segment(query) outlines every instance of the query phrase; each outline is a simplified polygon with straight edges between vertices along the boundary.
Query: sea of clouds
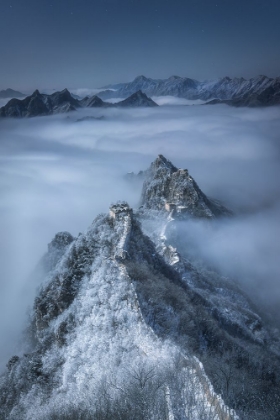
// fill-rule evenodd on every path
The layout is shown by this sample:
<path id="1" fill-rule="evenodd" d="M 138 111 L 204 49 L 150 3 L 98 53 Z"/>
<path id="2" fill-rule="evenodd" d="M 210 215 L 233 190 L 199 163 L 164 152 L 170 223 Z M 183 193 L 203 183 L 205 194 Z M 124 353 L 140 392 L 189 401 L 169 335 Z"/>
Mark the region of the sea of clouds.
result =
<path id="1" fill-rule="evenodd" d="M 0 262 L 1 266 L 0 289 L 0 367 L 4 366 L 10 356 L 17 352 L 16 343 L 24 324 L 27 307 L 32 304 L 38 285 L 29 282 L 29 275 L 47 249 L 47 245 L 58 231 L 68 231 L 74 235 L 86 229 L 99 212 L 107 212 L 111 203 L 118 200 L 127 200 L 134 208 L 138 204 L 141 188 L 130 184 L 123 178 L 126 173 L 146 169 L 158 154 L 162 154 L 173 162 L 175 166 L 187 168 L 202 190 L 211 197 L 217 198 L 234 211 L 235 216 L 229 220 L 217 221 L 210 225 L 195 220 L 185 224 L 186 243 L 193 255 L 203 259 L 225 273 L 238 279 L 244 287 L 259 298 L 275 307 L 280 302 L 279 269 L 280 241 L 280 172 L 279 157 L 280 107 L 262 109 L 232 108 L 225 105 L 209 106 L 190 106 L 178 105 L 175 99 L 163 106 L 151 109 L 85 109 L 62 115 L 24 119 L 0 119 L 0 198 Z M 76 122 L 84 116 L 105 117 L 101 119 Z"/>

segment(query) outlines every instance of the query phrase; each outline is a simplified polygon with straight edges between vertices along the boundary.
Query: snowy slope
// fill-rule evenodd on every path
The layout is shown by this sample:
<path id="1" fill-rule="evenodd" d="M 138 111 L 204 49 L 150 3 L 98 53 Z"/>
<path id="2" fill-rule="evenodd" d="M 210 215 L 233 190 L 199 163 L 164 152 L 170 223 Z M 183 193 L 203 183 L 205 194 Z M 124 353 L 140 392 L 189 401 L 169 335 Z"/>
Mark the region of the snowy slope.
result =
<path id="1" fill-rule="evenodd" d="M 126 262 L 144 258 L 134 245 L 136 232 L 138 243 L 149 243 L 148 239 L 143 236 L 130 208 L 125 204 L 121 203 L 111 207 L 109 216 L 99 216 L 85 234 L 74 240 L 65 233 L 58 235 L 54 243 L 63 242 L 66 251 L 48 275 L 35 302 L 31 333 L 36 344 L 33 352 L 25 355 L 21 358 L 14 357 L 9 363 L 9 372 L 1 378 L 1 418 L 10 419 L 46 419 L 55 414 L 62 415 L 80 407 L 89 412 L 98 405 L 104 382 L 112 398 L 119 398 L 123 391 L 119 391 L 130 381 L 137 375 L 157 372 L 157 381 L 182 357 L 184 368 L 179 369 L 177 381 L 191 380 L 192 388 L 186 382 L 181 390 L 180 403 L 177 394 L 178 383 L 165 376 L 163 391 L 157 398 L 161 403 L 155 414 L 150 411 L 141 418 L 161 418 L 160 409 L 169 410 L 170 416 L 179 411 L 182 419 L 197 419 L 202 411 L 210 414 L 229 411 L 216 396 L 213 390 L 205 396 L 203 390 L 208 384 L 202 366 L 194 359 L 183 354 L 178 346 L 167 339 L 160 338 L 144 319 L 133 279 L 128 273 Z M 192 417 L 187 416 L 184 402 L 195 389 L 196 406 L 192 406 Z M 49 253 L 53 254 L 53 242 L 49 248 Z M 149 379 L 149 392 L 154 389 Z M 159 256 L 157 262 L 159 269 L 161 264 Z"/>
<path id="2" fill-rule="evenodd" d="M 196 80 L 184 77 L 174 76 L 163 80 L 147 78 L 143 76 L 139 76 L 133 81 L 129 83 L 118 85 L 115 90 L 108 90 L 98 93 L 102 99 L 117 98 L 125 98 L 140 90 L 149 96 L 168 96 L 168 95 L 191 100 L 196 100 L 209 101 L 214 99 L 224 101 L 239 100 L 241 105 L 272 105 L 279 104 L 280 84 L 279 78 L 272 79 L 262 75 L 257 77 L 246 80 L 243 78 L 233 78 L 225 77 L 217 80 L 200 82 Z"/>
<path id="3" fill-rule="evenodd" d="M 30 350 L 21 357 L 15 356 L 7 363 L 7 370 L 0 378 L 0 419 L 15 420 L 75 419 L 196 420 L 219 420 L 243 418 L 248 419 L 273 419 L 279 410 L 279 402 L 275 396 L 279 387 L 279 339 L 248 299 L 233 283 L 205 267 L 199 267 L 188 260 L 188 252 L 180 245 L 180 219 L 175 217 L 176 211 L 165 208 L 165 201 L 170 195 L 177 206 L 186 205 L 185 217 L 203 217 L 210 221 L 216 216 L 227 216 L 229 212 L 208 200 L 188 173 L 177 168 L 163 156 L 159 156 L 144 173 L 145 179 L 142 195 L 142 205 L 137 214 L 124 202 L 114 204 L 107 215 L 99 215 L 86 232 L 74 238 L 65 231 L 56 235 L 41 263 L 45 276 L 35 301 L 26 338 Z"/>

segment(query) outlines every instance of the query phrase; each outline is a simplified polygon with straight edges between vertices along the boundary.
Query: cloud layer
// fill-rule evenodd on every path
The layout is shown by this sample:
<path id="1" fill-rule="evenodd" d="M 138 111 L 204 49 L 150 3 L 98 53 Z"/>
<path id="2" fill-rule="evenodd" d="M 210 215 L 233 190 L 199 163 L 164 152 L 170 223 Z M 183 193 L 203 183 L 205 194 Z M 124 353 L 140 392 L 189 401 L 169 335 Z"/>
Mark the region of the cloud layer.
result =
<path id="1" fill-rule="evenodd" d="M 236 217 L 227 223 L 223 222 L 206 227 L 203 223 L 191 223 L 185 227 L 188 241 L 196 254 L 217 266 L 228 274 L 240 278 L 242 282 L 275 303 L 280 301 L 278 280 L 279 272 L 277 260 L 279 253 L 279 206 L 280 176 L 279 153 L 280 108 L 254 109 L 236 109 L 225 106 L 168 106 L 154 109 L 118 109 L 82 110 L 66 115 L 18 120 L 0 120 L 0 155 L 1 163 L 0 192 L 1 196 L 0 211 L 0 261 L 2 269 L 0 283 L 0 333 L 2 337 L 0 351 L 0 367 L 14 351 L 15 340 L 22 327 L 22 320 L 28 304 L 32 304 L 36 286 L 27 284 L 28 276 L 44 252 L 56 232 L 66 230 L 75 235 L 86 229 L 98 212 L 106 212 L 111 202 L 121 199 L 127 200 L 136 207 L 141 192 L 127 184 L 123 178 L 125 172 L 144 170 L 159 153 L 163 154 L 177 166 L 187 168 L 205 193 L 221 200 L 236 212 Z M 101 120 L 76 121 L 84 116 L 105 117 Z"/>

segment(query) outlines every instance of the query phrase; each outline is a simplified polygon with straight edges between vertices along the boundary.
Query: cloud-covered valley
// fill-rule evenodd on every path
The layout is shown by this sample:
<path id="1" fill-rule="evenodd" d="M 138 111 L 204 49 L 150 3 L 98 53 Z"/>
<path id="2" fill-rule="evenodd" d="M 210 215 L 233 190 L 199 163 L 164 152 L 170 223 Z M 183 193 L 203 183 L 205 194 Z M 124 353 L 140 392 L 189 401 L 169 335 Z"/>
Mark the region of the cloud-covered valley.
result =
<path id="1" fill-rule="evenodd" d="M 0 258 L 1 268 L 0 289 L 0 332 L 1 336 L 0 367 L 15 351 L 15 343 L 22 328 L 27 306 L 32 304 L 37 284 L 28 283 L 29 275 L 57 232 L 66 230 L 75 235 L 86 229 L 98 213 L 107 211 L 113 201 L 124 199 L 136 208 L 142 188 L 127 183 L 123 176 L 128 172 L 146 169 L 160 152 L 178 167 L 187 168 L 202 190 L 211 197 L 217 198 L 236 213 L 230 220 L 212 223 L 190 222 L 184 225 L 184 242 L 195 258 L 205 260 L 229 276 L 236 277 L 247 289 L 275 306 L 280 301 L 279 270 L 278 257 L 280 253 L 279 237 L 280 175 L 279 155 L 280 107 L 261 109 L 237 109 L 226 106 L 173 106 L 159 107 L 152 109 L 89 109 L 77 111 L 71 114 L 37 118 L 0 121 L 0 153 L 1 165 L 0 192 L 1 196 L 0 209 Z M 76 122 L 84 116 L 104 117 L 105 118 Z"/>

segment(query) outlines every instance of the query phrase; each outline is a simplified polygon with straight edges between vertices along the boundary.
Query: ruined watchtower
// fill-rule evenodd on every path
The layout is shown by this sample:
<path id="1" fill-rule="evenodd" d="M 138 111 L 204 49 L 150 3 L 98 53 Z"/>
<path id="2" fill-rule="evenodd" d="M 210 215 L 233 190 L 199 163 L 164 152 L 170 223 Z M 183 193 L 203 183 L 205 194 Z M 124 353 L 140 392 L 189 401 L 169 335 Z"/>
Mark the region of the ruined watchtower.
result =
<path id="1" fill-rule="evenodd" d="M 132 213 L 132 209 L 130 207 L 127 202 L 118 202 L 110 207 L 110 209 L 109 214 L 111 218 L 116 219 L 117 216 L 124 216 Z"/>

